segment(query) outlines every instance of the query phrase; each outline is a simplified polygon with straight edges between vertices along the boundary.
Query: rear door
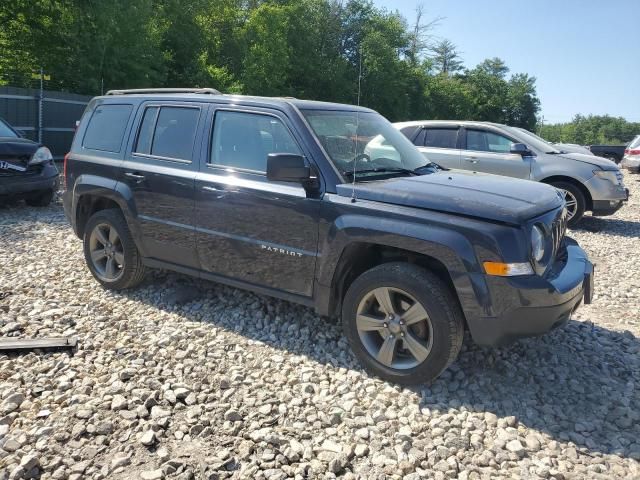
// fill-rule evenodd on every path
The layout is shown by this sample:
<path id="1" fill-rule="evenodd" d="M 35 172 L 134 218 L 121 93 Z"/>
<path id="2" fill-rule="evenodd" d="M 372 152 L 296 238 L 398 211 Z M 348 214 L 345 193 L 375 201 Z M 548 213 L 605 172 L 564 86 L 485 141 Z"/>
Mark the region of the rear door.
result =
<path id="1" fill-rule="evenodd" d="M 511 145 L 515 140 L 495 131 L 478 128 L 465 128 L 465 147 L 462 153 L 461 165 L 462 169 L 525 179 L 530 179 L 531 164 L 532 158 L 510 153 Z"/>
<path id="2" fill-rule="evenodd" d="M 196 252 L 194 222 L 195 206 L 194 191 L 202 134 L 208 105 L 186 102 L 147 102 L 139 109 L 136 120 L 137 130 L 124 163 L 121 179 L 131 190 L 142 235 L 145 252 L 148 257 L 193 268 L 199 268 Z"/>
<path id="3" fill-rule="evenodd" d="M 203 270 L 211 274 L 307 297 L 312 294 L 317 249 L 320 199 L 308 197 L 304 188 L 298 183 L 268 181 L 266 174 L 267 154 L 272 153 L 292 153 L 310 156 L 284 114 L 278 111 L 264 108 L 243 108 L 239 110 L 221 106 L 213 112 L 208 131 L 210 150 L 196 179 L 196 219 L 198 254 Z"/>
<path id="4" fill-rule="evenodd" d="M 456 169 L 460 168 L 461 151 L 458 142 L 458 136 L 459 128 L 455 126 L 446 126 L 441 127 L 437 126 L 424 126 L 418 133 L 414 140 L 414 143 L 427 159 L 447 168 L 452 168 Z"/>

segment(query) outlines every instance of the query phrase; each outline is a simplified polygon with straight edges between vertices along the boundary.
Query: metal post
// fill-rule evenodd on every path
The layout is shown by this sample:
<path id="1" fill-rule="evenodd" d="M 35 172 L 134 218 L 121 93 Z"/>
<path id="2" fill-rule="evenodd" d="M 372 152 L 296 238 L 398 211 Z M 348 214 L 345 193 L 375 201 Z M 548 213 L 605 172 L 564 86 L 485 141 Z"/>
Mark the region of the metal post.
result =
<path id="1" fill-rule="evenodd" d="M 44 77 L 44 72 L 42 66 L 40 69 L 40 89 L 38 101 L 39 102 L 38 109 L 39 107 L 38 116 L 38 142 L 42 144 L 43 122 L 43 105 L 44 91 L 43 87 Z"/>

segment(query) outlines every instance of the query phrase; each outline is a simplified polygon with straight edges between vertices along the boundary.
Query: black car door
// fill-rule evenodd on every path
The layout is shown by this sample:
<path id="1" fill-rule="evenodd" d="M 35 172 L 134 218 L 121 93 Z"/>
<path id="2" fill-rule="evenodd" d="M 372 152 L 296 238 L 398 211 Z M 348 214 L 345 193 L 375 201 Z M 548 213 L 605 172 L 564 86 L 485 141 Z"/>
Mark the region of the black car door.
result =
<path id="1" fill-rule="evenodd" d="M 308 196 L 301 184 L 268 181 L 265 172 L 268 153 L 290 153 L 305 154 L 298 139 L 294 136 L 285 116 L 274 110 L 253 108 L 241 111 L 220 107 L 211 113 L 209 132 L 211 136 L 209 151 L 202 163 L 196 179 L 196 222 L 198 255 L 203 270 L 232 279 L 303 296 L 311 296 L 317 249 L 319 200 Z"/>
<path id="2" fill-rule="evenodd" d="M 131 191 L 142 235 L 144 251 L 148 257 L 193 268 L 199 268 L 196 251 L 194 224 L 195 205 L 194 192 L 202 134 L 206 117 L 207 104 L 168 102 L 148 102 L 141 107 L 137 117 L 137 134 L 133 140 L 123 165 L 121 181 L 127 184 Z"/>

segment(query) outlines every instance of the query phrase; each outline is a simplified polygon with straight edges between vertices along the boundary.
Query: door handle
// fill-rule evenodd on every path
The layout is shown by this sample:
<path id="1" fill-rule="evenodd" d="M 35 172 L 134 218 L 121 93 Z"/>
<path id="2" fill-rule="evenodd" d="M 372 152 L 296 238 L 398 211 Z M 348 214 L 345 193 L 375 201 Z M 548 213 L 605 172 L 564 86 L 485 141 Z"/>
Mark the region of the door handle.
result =
<path id="1" fill-rule="evenodd" d="M 203 186 L 202 189 L 204 191 L 218 193 L 218 192 L 222 192 L 222 190 L 215 187 L 207 186 Z"/>
<path id="2" fill-rule="evenodd" d="M 464 160 L 470 163 L 474 164 L 478 163 L 477 157 L 465 157 Z"/>
<path id="3" fill-rule="evenodd" d="M 131 178 L 138 181 L 141 181 L 145 179 L 145 177 L 146 176 L 135 173 L 130 172 L 126 172 L 125 175 L 126 177 Z"/>

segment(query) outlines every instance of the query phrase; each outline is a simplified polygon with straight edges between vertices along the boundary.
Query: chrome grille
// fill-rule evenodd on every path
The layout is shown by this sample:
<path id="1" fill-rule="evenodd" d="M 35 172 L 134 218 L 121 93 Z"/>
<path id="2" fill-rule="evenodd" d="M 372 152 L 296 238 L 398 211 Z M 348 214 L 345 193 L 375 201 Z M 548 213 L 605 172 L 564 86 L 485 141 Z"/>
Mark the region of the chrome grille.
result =
<path id="1" fill-rule="evenodd" d="M 22 172 L 16 170 L 8 169 L 0 169 L 0 177 L 17 177 L 30 176 L 37 175 L 41 173 L 43 169 L 43 165 L 29 165 L 26 171 Z"/>

